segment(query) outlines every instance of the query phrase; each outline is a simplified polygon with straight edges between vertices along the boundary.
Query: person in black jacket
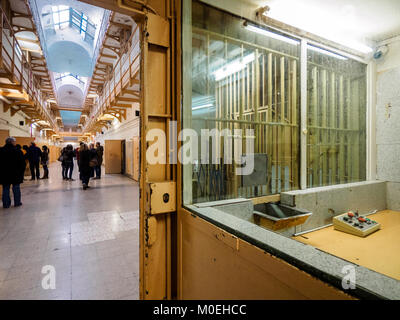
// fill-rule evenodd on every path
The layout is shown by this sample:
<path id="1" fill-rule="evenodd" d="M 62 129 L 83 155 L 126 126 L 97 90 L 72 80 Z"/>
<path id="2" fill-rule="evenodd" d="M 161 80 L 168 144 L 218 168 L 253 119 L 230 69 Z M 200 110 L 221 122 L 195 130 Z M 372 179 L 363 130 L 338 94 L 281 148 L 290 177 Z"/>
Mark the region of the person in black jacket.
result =
<path id="1" fill-rule="evenodd" d="M 98 157 L 97 152 L 95 148 L 93 143 L 91 143 L 89 147 L 90 157 L 90 162 L 89 164 L 91 169 L 90 172 L 90 178 L 94 178 L 95 172 L 95 167 L 97 166 L 98 162 Z"/>
<path id="2" fill-rule="evenodd" d="M 71 144 L 68 144 L 65 149 L 64 155 L 65 167 L 65 179 L 67 180 L 74 181 L 74 179 L 72 179 L 72 176 L 74 165 L 73 159 L 75 155 L 75 153 Z"/>
<path id="3" fill-rule="evenodd" d="M 16 148 L 16 141 L 14 137 L 10 137 L 6 139 L 6 144 L 0 150 L 0 182 L 3 188 L 2 199 L 4 209 L 5 208 L 9 208 L 11 205 L 10 192 L 10 188 L 12 184 L 12 188 L 14 197 L 14 206 L 17 207 L 22 205 L 21 200 L 20 184 L 23 183 L 24 175 L 25 163 L 22 151 Z"/>
<path id="4" fill-rule="evenodd" d="M 28 157 L 31 173 L 31 181 L 35 180 L 35 176 L 39 181 L 40 177 L 40 174 L 39 165 L 41 157 L 41 152 L 40 148 L 37 147 L 34 142 L 31 142 L 31 146 L 28 148 L 27 159 Z"/>
<path id="5" fill-rule="evenodd" d="M 104 149 L 103 146 L 101 146 L 100 142 L 97 142 L 96 145 L 97 159 L 97 163 L 98 161 L 96 168 L 95 166 L 96 178 L 94 179 L 101 179 L 101 165 L 102 167 Z"/>
<path id="6" fill-rule="evenodd" d="M 80 147 L 79 156 L 79 165 L 80 177 L 82 181 L 83 186 L 83 190 L 85 190 L 90 187 L 88 186 L 91 172 L 91 168 L 89 164 L 91 159 L 91 154 L 86 144 L 82 144 Z"/>
<path id="7" fill-rule="evenodd" d="M 16 147 L 17 150 L 21 151 L 23 156 L 24 162 L 24 170 L 23 179 L 26 180 L 24 179 L 26 166 L 27 165 L 26 160 L 26 155 L 27 151 L 22 147 L 21 146 L 20 144 L 17 144 Z M 28 147 L 26 146 L 25 146 L 26 148 Z"/>
<path id="8" fill-rule="evenodd" d="M 42 148 L 41 158 L 41 162 L 44 172 L 42 179 L 48 179 L 49 169 L 48 171 L 49 155 L 49 151 L 48 147 L 44 145 Z"/>

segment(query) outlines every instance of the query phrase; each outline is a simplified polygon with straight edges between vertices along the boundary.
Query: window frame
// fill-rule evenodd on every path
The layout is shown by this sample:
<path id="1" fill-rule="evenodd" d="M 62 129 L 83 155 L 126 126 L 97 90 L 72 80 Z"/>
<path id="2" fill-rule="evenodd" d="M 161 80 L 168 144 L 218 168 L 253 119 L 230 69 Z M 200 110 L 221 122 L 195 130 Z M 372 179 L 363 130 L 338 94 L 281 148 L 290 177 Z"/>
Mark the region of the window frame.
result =
<path id="1" fill-rule="evenodd" d="M 374 113 L 373 101 L 374 102 L 373 84 L 375 79 L 373 62 L 367 59 L 367 54 L 363 57 L 346 52 L 338 48 L 306 37 L 301 34 L 302 30 L 297 33 L 289 32 L 280 28 L 263 23 L 221 8 L 199 0 L 202 5 L 207 6 L 231 15 L 241 20 L 261 28 L 265 28 L 274 30 L 281 34 L 300 40 L 300 101 L 299 124 L 300 128 L 299 149 L 300 154 L 299 173 L 299 190 L 311 189 L 307 185 L 307 135 L 308 131 L 307 116 L 307 90 L 308 74 L 307 70 L 308 66 L 307 50 L 309 45 L 318 47 L 361 63 L 365 65 L 366 69 L 366 113 L 365 117 L 366 145 L 365 173 L 366 179 L 361 181 L 370 181 L 375 179 L 374 166 L 375 160 L 373 143 L 375 135 L 373 130 L 374 125 L 371 120 Z M 182 46 L 183 66 L 187 65 L 191 65 L 192 59 L 191 55 L 187 53 L 187 45 L 191 45 L 192 35 L 192 17 L 191 12 L 192 0 L 184 0 L 183 7 L 184 12 L 182 24 Z M 186 200 L 193 198 L 191 194 L 192 190 L 185 185 L 185 176 L 191 172 L 187 167 L 180 163 L 182 170 L 181 182 L 184 187 L 181 191 L 182 195 L 182 206 L 187 208 L 187 205 L 196 204 Z M 191 110 L 187 111 L 188 98 L 184 98 L 188 88 L 184 85 L 188 80 L 192 81 L 190 71 L 182 69 L 183 80 L 182 93 L 182 119 Z M 182 120 L 180 129 L 185 129 L 184 123 Z M 184 9 L 190 5 L 190 12 Z M 321 37 L 322 41 L 326 39 Z M 327 185 L 326 188 L 332 187 Z"/>

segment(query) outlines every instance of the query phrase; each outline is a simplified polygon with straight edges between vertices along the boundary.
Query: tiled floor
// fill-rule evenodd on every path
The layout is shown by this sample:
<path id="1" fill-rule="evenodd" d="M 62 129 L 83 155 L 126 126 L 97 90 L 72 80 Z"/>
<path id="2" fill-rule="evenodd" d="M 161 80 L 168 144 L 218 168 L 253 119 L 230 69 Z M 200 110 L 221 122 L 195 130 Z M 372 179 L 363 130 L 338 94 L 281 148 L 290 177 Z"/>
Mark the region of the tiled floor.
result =
<path id="1" fill-rule="evenodd" d="M 22 186 L 22 207 L 5 209 L 0 208 L 0 299 L 138 299 L 138 263 L 139 257 L 138 236 L 139 232 L 138 198 L 139 190 L 136 182 L 120 175 L 106 175 L 100 180 L 90 180 L 90 189 L 83 191 L 78 176 L 77 167 L 73 168 L 75 181 L 69 182 L 61 180 L 61 169 L 58 162 L 50 166 L 50 179 L 32 182 L 26 181 Z M 55 289 L 44 289 L 42 283 L 46 284 L 50 274 L 42 268 L 47 265 L 54 266 L 55 274 Z"/>

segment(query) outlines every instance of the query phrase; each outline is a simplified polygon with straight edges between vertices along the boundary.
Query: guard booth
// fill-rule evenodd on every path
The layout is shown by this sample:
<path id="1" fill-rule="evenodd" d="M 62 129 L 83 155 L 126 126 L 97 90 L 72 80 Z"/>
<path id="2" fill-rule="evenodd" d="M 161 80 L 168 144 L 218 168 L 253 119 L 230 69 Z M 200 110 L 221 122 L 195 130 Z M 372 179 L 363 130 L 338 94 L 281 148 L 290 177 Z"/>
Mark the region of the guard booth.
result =
<path id="1" fill-rule="evenodd" d="M 256 14 L 256 5 L 245 5 L 240 1 L 225 2 L 186 0 L 152 0 L 142 3 L 123 1 L 84 1 L 133 16 L 140 29 L 141 58 L 140 69 L 140 260 L 140 299 L 344 299 L 393 297 L 385 288 L 398 285 L 399 281 L 378 270 L 374 271 L 296 240 L 292 236 L 317 228 L 327 220 L 328 207 L 322 213 L 310 199 L 314 196 L 313 186 L 340 184 L 336 191 L 345 192 L 350 186 L 354 192 L 373 194 L 384 186 L 374 182 L 363 182 L 366 178 L 365 121 L 366 64 L 362 57 L 339 45 L 309 34 L 305 35 L 294 28 Z M 222 163 L 222 156 L 214 163 L 175 163 L 170 156 L 171 150 L 179 150 L 184 144 L 170 128 L 189 129 L 198 134 L 203 129 L 242 130 L 242 155 L 256 154 L 257 179 L 249 179 L 235 174 L 237 167 L 232 163 Z M 342 54 L 349 55 L 344 61 L 330 60 L 332 68 L 324 69 L 320 62 L 326 58 L 311 50 L 309 43 L 341 50 Z M 265 220 L 271 220 L 271 202 L 282 212 L 293 212 L 297 215 L 313 213 L 287 224 L 274 223 L 275 231 Z M 151 162 L 148 152 L 158 140 L 147 135 L 154 129 L 163 132 L 166 146 L 158 155 L 163 161 Z M 359 274 L 355 288 L 342 286 L 343 272 L 348 267 Z M 339 149 L 326 129 L 334 130 L 345 148 Z M 222 151 L 229 147 L 222 136 L 216 140 Z M 338 109 L 328 107 L 328 96 L 335 101 Z M 377 288 L 371 279 L 378 279 L 387 285 Z M 328 206 L 335 206 L 332 195 L 328 189 Z M 273 37 L 259 35 L 253 31 L 261 28 L 263 35 L 273 33 Z M 246 152 L 246 146 L 252 144 L 255 152 Z M 338 164 L 345 166 L 347 174 L 343 175 Z M 336 110 L 343 114 L 334 121 Z M 321 149 L 312 149 L 317 145 L 329 146 Z M 375 204 L 362 204 L 366 210 Z M 308 99 L 306 88 L 313 88 Z M 316 116 L 324 112 L 323 121 Z M 308 111 L 311 123 L 305 121 Z M 355 150 L 352 145 L 362 146 Z"/>

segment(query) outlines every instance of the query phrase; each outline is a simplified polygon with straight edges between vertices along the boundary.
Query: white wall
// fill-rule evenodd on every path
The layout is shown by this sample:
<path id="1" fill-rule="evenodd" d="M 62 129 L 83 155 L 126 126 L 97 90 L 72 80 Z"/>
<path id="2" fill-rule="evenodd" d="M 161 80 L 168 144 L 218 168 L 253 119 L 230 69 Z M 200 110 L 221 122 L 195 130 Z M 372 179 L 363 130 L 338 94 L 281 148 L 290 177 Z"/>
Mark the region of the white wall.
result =
<path id="1" fill-rule="evenodd" d="M 14 116 L 11 116 L 11 111 L 4 112 L 3 102 L 0 100 L 0 130 L 9 130 L 10 136 L 19 137 L 30 137 L 31 135 L 31 130 L 30 126 L 26 124 L 26 117 L 21 111 L 16 113 Z M 45 143 L 49 145 L 53 143 L 43 138 L 37 130 L 33 129 L 32 134 L 35 138 L 35 141 L 39 143 Z M 19 123 L 20 121 L 24 121 L 24 125 L 21 127 Z M 4 141 L 0 141 L 0 146 L 4 145 Z"/>
<path id="2" fill-rule="evenodd" d="M 95 138 L 96 143 L 98 141 L 104 144 L 104 140 L 130 140 L 134 137 L 139 135 L 139 117 L 135 117 L 135 110 L 139 110 L 139 105 L 135 103 L 133 108 L 127 110 L 127 119 L 122 121 L 121 124 L 118 120 L 113 121 L 113 125 L 110 129 L 106 130 L 106 129 L 103 130 L 104 134 L 98 133 Z"/>
<path id="3" fill-rule="evenodd" d="M 393 41 L 387 44 L 389 49 L 388 53 L 376 63 L 377 72 L 376 119 L 377 166 L 377 179 L 388 181 L 387 186 L 387 198 L 388 208 L 393 209 L 400 210 L 400 118 L 400 38 L 395 38 Z"/>
<path id="4" fill-rule="evenodd" d="M 111 129 L 103 129 L 104 134 L 99 134 L 95 137 L 95 141 L 101 143 L 104 147 L 104 140 L 125 140 L 125 163 L 126 163 L 125 167 L 126 171 L 125 174 L 132 178 L 133 174 L 134 162 L 133 151 L 133 137 L 139 136 L 140 128 L 139 117 L 135 116 L 135 110 L 139 110 L 139 104 L 135 103 L 133 108 L 127 110 L 127 119 L 122 121 L 121 124 L 118 120 L 114 120 Z"/>
<path id="5" fill-rule="evenodd" d="M 380 73 L 399 67 L 400 67 L 400 36 L 395 38 L 387 44 L 387 45 L 389 49 L 386 55 L 377 61 L 377 72 Z"/>
<path id="6" fill-rule="evenodd" d="M 26 121 L 25 117 L 21 114 L 21 112 L 16 113 L 12 118 L 11 115 L 11 111 L 4 112 L 3 102 L 1 100 L 0 103 L 0 129 L 3 130 L 9 130 L 10 132 L 10 136 L 26 137 L 30 137 L 30 126 L 26 125 Z M 19 123 L 20 121 L 24 121 L 25 125 L 20 127 Z M 1 145 L 5 142 L 1 141 L 0 141 L 0 145 Z"/>

